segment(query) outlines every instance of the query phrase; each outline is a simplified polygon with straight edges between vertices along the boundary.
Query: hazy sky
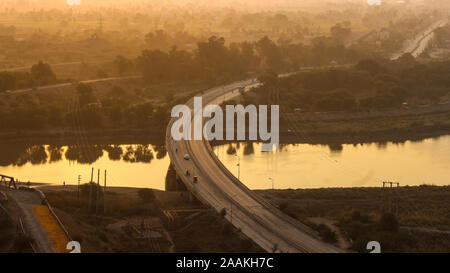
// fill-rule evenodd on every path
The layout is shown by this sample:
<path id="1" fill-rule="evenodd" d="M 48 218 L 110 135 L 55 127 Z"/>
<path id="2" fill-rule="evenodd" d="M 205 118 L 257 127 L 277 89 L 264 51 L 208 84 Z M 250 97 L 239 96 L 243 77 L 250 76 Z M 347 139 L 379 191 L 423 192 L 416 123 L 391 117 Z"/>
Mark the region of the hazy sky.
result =
<path id="1" fill-rule="evenodd" d="M 156 6 L 163 6 L 167 7 L 179 5 L 185 7 L 199 6 L 212 8 L 217 7 L 224 7 L 236 9 L 267 10 L 279 9 L 290 10 L 296 8 L 311 9 L 330 10 L 338 8 L 345 8 L 355 4 L 367 7 L 371 5 L 375 6 L 378 4 L 418 6 L 434 7 L 447 6 L 450 2 L 450 0 L 357 0 L 0 0 L 0 7 L 9 6 L 13 6 L 17 9 L 54 8 L 64 8 L 78 6 L 78 2 L 84 8 L 104 6 L 111 7 L 134 7 L 143 5 Z"/>

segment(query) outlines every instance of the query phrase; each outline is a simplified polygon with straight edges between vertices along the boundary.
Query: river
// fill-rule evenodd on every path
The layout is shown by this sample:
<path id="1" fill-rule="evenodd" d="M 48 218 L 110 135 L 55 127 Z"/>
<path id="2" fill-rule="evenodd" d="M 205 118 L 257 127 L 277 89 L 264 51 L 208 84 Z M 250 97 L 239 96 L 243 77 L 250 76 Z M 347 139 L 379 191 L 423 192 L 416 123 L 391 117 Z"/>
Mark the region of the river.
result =
<path id="1" fill-rule="evenodd" d="M 297 188 L 347 187 L 362 187 L 381 186 L 381 181 L 393 181 L 410 186 L 423 184 L 450 185 L 450 135 L 416 141 L 408 141 L 400 143 L 376 143 L 333 145 L 291 144 L 283 145 L 275 152 L 261 152 L 259 143 L 235 143 L 216 146 L 214 149 L 220 160 L 237 176 L 240 167 L 240 178 L 250 189 L 268 189 L 273 187 L 278 189 Z M 112 186 L 146 187 L 165 190 L 165 179 L 170 161 L 163 145 L 138 144 L 73 146 L 35 145 L 15 144 L 17 145 L 2 145 L 3 152 L 0 156 L 0 173 L 15 177 L 22 181 L 42 182 L 57 184 L 77 184 L 78 175 L 81 175 L 81 182 L 84 183 L 90 180 L 92 166 L 94 170 L 94 180 L 97 181 L 97 169 L 101 170 L 100 182 L 104 184 L 104 170 L 107 170 L 107 185 Z"/>

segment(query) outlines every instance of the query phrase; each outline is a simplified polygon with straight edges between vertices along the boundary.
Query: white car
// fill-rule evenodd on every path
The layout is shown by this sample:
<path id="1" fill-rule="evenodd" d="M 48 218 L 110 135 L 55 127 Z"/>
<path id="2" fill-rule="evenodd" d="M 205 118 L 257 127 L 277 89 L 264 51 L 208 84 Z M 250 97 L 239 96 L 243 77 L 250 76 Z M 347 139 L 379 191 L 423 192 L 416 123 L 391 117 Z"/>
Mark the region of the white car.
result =
<path id="1" fill-rule="evenodd" d="M 190 158 L 191 157 L 187 154 L 185 154 L 184 157 L 185 160 L 189 160 Z"/>

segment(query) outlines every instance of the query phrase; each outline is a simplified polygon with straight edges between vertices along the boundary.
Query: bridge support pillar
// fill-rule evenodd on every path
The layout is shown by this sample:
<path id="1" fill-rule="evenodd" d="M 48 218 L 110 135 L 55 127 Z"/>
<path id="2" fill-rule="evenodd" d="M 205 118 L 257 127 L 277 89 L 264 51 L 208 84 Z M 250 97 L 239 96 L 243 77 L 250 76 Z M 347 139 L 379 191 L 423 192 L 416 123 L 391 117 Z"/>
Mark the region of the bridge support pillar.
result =
<path id="1" fill-rule="evenodd" d="M 181 180 L 179 176 L 176 172 L 172 165 L 173 164 L 170 164 L 167 172 L 165 184 L 165 190 L 168 191 L 185 191 L 187 190 L 185 185 L 184 184 Z"/>

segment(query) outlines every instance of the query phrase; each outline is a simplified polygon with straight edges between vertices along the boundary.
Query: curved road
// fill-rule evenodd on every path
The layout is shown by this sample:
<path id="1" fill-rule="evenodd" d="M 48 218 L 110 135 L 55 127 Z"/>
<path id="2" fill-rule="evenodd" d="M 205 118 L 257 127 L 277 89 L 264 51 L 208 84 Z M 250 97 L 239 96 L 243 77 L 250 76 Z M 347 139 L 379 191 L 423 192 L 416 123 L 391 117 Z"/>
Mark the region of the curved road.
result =
<path id="1" fill-rule="evenodd" d="M 166 134 L 166 146 L 173 165 L 178 175 L 188 189 L 194 195 L 202 202 L 209 205 L 219 212 L 225 209 L 227 213 L 224 217 L 266 251 L 273 252 L 305 253 L 310 252 L 342 252 L 342 250 L 321 241 L 311 229 L 283 213 L 252 192 L 235 177 L 216 157 L 208 141 L 191 140 L 187 141 L 174 141 L 170 134 L 171 126 L 175 119 L 171 119 Z M 246 87 L 246 92 L 251 87 L 259 85 L 256 80 L 252 79 L 219 87 L 206 91 L 202 96 L 204 108 L 207 104 L 219 104 L 224 101 L 239 96 L 238 87 Z M 193 113 L 193 98 L 187 104 Z M 198 182 L 194 183 L 192 177 L 198 176 Z M 184 159 L 185 154 L 191 155 L 189 160 Z M 185 175 L 188 169 L 191 175 Z"/>

